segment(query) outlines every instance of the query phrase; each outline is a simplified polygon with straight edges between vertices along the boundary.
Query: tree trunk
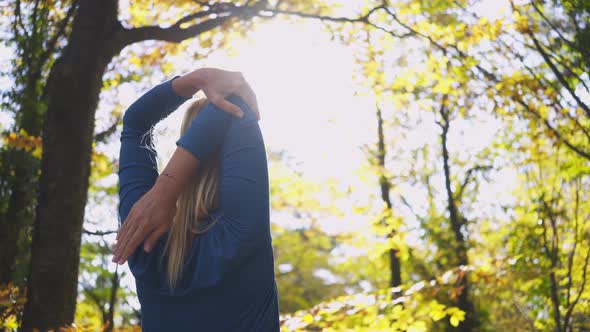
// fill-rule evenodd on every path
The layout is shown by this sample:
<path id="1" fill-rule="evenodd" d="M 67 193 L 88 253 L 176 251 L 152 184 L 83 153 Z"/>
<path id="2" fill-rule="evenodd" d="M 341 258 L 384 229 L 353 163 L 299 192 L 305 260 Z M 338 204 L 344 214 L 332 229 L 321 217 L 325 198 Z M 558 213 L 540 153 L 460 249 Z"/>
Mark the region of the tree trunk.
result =
<path id="1" fill-rule="evenodd" d="M 74 21 L 68 45 L 51 70 L 48 81 L 47 110 L 43 131 L 43 151 L 37 212 L 34 228 L 30 275 L 22 329 L 28 332 L 34 328 L 53 329 L 73 323 L 75 313 L 81 232 L 88 189 L 95 112 L 102 83 L 102 76 L 107 65 L 115 54 L 107 39 L 120 25 L 117 20 L 117 0 L 90 1 L 80 1 Z"/>
<path id="2" fill-rule="evenodd" d="M 7 182 L 7 190 L 0 193 L 0 200 L 9 202 L 7 209 L 0 214 L 0 285 L 10 282 L 20 286 L 24 286 L 24 281 L 28 267 L 27 262 L 16 262 L 23 254 L 23 247 L 27 253 L 30 245 L 29 240 L 21 241 L 30 230 L 33 223 L 38 181 L 39 162 L 28 152 L 15 148 L 6 148 L 7 157 L 5 168 L 7 181 L 3 180 L 2 187 Z M 26 79 L 16 103 L 20 104 L 15 119 L 14 131 L 25 130 L 29 136 L 40 136 L 42 127 L 42 117 L 44 106 L 40 90 L 42 60 L 22 61 L 29 64 L 22 68 Z M 31 53 L 43 49 L 39 38 L 30 42 L 27 48 L 35 50 L 27 53 Z M 2 197 L 1 194 L 7 194 L 7 197 Z M 18 276 L 19 280 L 14 279 Z"/>
<path id="3" fill-rule="evenodd" d="M 5 213 L 0 214 L 0 286 L 12 282 L 16 255 L 18 246 L 18 236 L 20 228 L 20 224 L 18 218 L 18 211 L 22 211 L 25 207 L 24 193 L 23 192 L 24 187 L 22 182 L 26 175 L 22 173 L 20 168 L 14 168 L 14 181 L 10 183 L 11 193 L 8 199 L 8 207 Z M 20 160 L 24 157 L 20 151 L 9 151 L 12 161 Z M 13 170 L 11 167 L 7 173 Z"/>
<path id="4" fill-rule="evenodd" d="M 379 179 L 381 193 L 381 197 L 387 208 L 391 213 L 392 205 L 390 197 L 391 184 L 383 172 L 385 168 L 385 162 L 386 152 L 384 134 L 383 121 L 381 109 L 377 106 L 378 134 L 378 149 L 377 153 L 378 165 L 380 167 L 381 173 Z M 390 275 L 390 287 L 396 287 L 401 285 L 401 263 L 398 255 L 398 250 L 392 248 L 389 251 Z M 392 238 L 395 234 L 395 229 L 389 234 Z"/>
<path id="5" fill-rule="evenodd" d="M 32 223 L 37 181 L 38 161 L 27 152 L 15 149 L 11 149 L 4 152 L 10 160 L 6 163 L 10 164 L 5 171 L 14 172 L 13 174 L 8 176 L 13 179 L 7 184 L 10 186 L 10 196 L 7 198 L 8 202 L 8 206 L 5 212 L 0 214 L 0 285 L 11 282 L 20 287 L 25 275 L 26 265 L 21 264 L 17 264 L 17 258 L 23 257 L 23 247 L 22 238 L 27 236 L 26 232 Z M 14 280 L 17 275 L 19 280 Z"/>
<path id="6" fill-rule="evenodd" d="M 445 182 L 445 187 L 447 196 L 451 227 L 453 231 L 455 239 L 455 246 L 458 266 L 466 266 L 469 264 L 467 253 L 467 245 L 461 229 L 463 224 L 463 220 L 459 214 L 455 197 L 451 185 L 450 157 L 447 144 L 447 140 L 450 123 L 449 114 L 446 108 L 444 98 L 441 102 L 440 114 L 442 118 L 441 129 L 442 127 L 441 139 L 443 159 L 443 166 Z M 457 306 L 466 313 L 465 320 L 461 322 L 457 328 L 450 328 L 450 330 L 455 331 L 469 332 L 474 330 L 476 326 L 476 316 L 474 306 L 469 297 L 469 288 L 468 275 L 467 271 L 463 271 L 458 282 L 459 293 L 457 302 Z"/>
<path id="7" fill-rule="evenodd" d="M 115 308 L 117 300 L 117 294 L 119 287 L 120 283 L 118 271 L 118 268 L 116 268 L 113 274 L 111 281 L 111 292 L 109 300 L 109 307 L 107 313 L 107 315 L 104 320 L 107 325 L 103 332 L 112 332 L 114 328 L 114 318 Z"/>

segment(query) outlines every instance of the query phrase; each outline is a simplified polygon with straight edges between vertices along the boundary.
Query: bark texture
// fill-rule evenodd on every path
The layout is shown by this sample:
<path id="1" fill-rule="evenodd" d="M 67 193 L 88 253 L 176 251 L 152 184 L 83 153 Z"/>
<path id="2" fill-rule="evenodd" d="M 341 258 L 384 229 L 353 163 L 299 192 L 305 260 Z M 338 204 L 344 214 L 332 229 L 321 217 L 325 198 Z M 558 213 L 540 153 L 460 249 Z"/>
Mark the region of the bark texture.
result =
<path id="1" fill-rule="evenodd" d="M 107 65 L 114 55 L 114 50 L 110 45 L 109 37 L 120 27 L 117 17 L 117 1 L 113 0 L 81 1 L 74 20 L 67 48 L 53 66 L 48 80 L 47 109 L 43 130 L 43 151 L 38 202 L 34 227 L 30 274 L 28 281 L 28 292 L 22 329 L 27 331 L 37 328 L 42 330 L 53 329 L 73 323 L 75 314 L 81 233 L 88 188 L 95 112 L 102 83 L 102 76 Z"/>

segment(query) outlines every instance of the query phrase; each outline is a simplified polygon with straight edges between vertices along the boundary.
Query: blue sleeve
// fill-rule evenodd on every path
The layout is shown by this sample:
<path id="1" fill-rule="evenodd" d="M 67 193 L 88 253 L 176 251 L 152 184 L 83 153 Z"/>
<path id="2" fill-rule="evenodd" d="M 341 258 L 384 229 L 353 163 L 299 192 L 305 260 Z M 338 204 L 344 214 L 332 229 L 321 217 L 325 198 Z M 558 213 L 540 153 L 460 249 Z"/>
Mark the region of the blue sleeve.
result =
<path id="1" fill-rule="evenodd" d="M 269 184 L 266 151 L 260 127 L 253 111 L 238 97 L 232 96 L 227 99 L 241 108 L 245 114 L 243 118 L 233 117 L 220 147 L 220 175 L 218 188 L 219 206 L 211 215 L 211 219 L 217 219 L 217 223 L 206 232 L 196 237 L 196 242 L 192 248 L 193 259 L 189 261 L 183 273 L 184 285 L 177 289 L 179 295 L 184 291 L 199 289 L 216 286 L 230 273 L 261 253 L 261 250 L 271 250 L 269 192 Z M 205 130 L 191 132 L 195 136 L 189 141 L 197 146 L 199 141 L 207 141 L 213 136 Z M 208 107 L 212 111 L 223 112 L 212 104 Z M 218 143 L 216 138 L 213 143 Z"/>
<path id="2" fill-rule="evenodd" d="M 193 120 L 183 135 L 177 140 L 176 144 L 192 153 L 199 161 L 205 161 L 216 151 L 220 149 L 231 122 L 234 116 L 224 111 L 209 102 L 197 115 Z"/>
<path id="3" fill-rule="evenodd" d="M 120 223 L 124 222 L 132 207 L 142 196 L 152 188 L 158 176 L 157 161 L 157 154 L 153 146 L 151 128 L 161 120 L 167 116 L 179 106 L 190 98 L 177 95 L 172 88 L 172 79 L 154 87 L 144 94 L 129 107 L 123 117 L 123 127 L 121 135 L 121 144 L 119 158 L 119 213 Z"/>

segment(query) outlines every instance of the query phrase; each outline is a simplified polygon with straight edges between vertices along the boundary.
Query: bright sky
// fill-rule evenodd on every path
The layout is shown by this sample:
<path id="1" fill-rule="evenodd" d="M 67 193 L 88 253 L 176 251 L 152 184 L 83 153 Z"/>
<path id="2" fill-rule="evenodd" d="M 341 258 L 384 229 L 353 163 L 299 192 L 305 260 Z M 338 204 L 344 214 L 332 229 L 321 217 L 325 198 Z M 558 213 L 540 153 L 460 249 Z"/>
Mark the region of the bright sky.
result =
<path id="1" fill-rule="evenodd" d="M 297 25 L 276 22 L 262 25 L 252 36 L 252 41 L 235 41 L 232 47 L 240 52 L 234 56 L 229 56 L 224 52 L 216 52 L 201 64 L 242 71 L 257 93 L 262 117 L 260 124 L 264 132 L 266 143 L 273 150 L 283 149 L 300 158 L 302 170 L 309 176 L 317 180 L 330 176 L 339 177 L 348 175 L 354 166 L 363 160 L 361 153 L 355 147 L 358 143 L 370 141 L 373 137 L 371 130 L 374 126 L 370 111 L 372 106 L 360 98 L 354 96 L 354 87 L 352 83 L 353 60 L 350 48 L 331 42 L 328 35 L 322 31 L 317 21 Z M 181 68 L 186 66 L 181 57 L 177 63 Z M 189 63 L 185 68 L 194 68 L 194 63 Z"/>

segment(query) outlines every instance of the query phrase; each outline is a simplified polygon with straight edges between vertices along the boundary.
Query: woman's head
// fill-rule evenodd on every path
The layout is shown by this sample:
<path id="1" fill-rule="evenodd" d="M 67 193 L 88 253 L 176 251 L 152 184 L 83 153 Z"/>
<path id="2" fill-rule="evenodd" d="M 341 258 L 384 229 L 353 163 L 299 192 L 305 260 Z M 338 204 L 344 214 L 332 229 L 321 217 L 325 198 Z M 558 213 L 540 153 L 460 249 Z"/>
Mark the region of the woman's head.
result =
<path id="1" fill-rule="evenodd" d="M 194 234 L 202 233 L 207 230 L 202 227 L 202 222 L 209 212 L 217 206 L 217 189 L 219 173 L 219 162 L 218 155 L 214 155 L 205 162 L 201 162 L 198 169 L 177 200 L 177 208 L 164 250 L 164 255 L 168 255 L 167 272 L 170 289 L 174 288 L 179 280 L 183 264 Z M 181 135 L 183 135 L 199 112 L 208 104 L 208 100 L 203 97 L 193 102 L 186 110 L 181 126 Z"/>

